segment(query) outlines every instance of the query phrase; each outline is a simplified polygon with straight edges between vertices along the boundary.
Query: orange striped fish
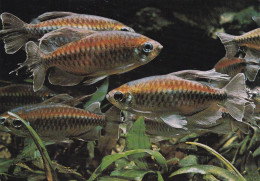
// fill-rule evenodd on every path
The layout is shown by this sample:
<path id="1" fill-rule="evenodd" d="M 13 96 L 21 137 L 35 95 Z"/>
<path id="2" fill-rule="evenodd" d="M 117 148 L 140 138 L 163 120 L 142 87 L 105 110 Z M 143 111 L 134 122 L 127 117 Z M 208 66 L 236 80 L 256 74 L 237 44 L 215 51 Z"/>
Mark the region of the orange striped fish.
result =
<path id="1" fill-rule="evenodd" d="M 211 119 L 216 120 L 221 118 L 221 112 L 218 105 L 220 105 L 226 108 L 228 113 L 236 120 L 241 121 L 244 115 L 244 105 L 247 101 L 247 94 L 245 84 L 245 78 L 243 74 L 239 74 L 232 79 L 224 88 L 220 89 L 211 87 L 207 85 L 194 81 L 187 80 L 177 77 L 173 74 L 149 77 L 127 83 L 109 92 L 106 97 L 114 105 L 120 109 L 128 111 L 138 115 L 141 115 L 161 120 L 170 125 L 176 128 L 183 128 L 188 122 L 181 116 L 192 116 L 200 113 L 201 116 L 196 117 L 198 120 L 205 119 Z"/>
<path id="2" fill-rule="evenodd" d="M 11 54 L 16 52 L 29 40 L 36 40 L 36 41 L 40 38 L 45 34 L 54 30 L 64 27 L 68 27 L 79 28 L 87 30 L 103 31 L 110 30 L 127 31 L 134 32 L 133 29 L 117 21 L 110 19 L 98 16 L 90 15 L 79 14 L 68 12 L 51 12 L 45 13 L 39 16 L 34 23 L 29 24 L 25 23 L 17 17 L 9 13 L 1 13 L 1 18 L 3 26 L 3 30 L 0 31 L 0 35 L 3 39 L 5 44 L 5 49 L 6 53 Z"/>
<path id="3" fill-rule="evenodd" d="M 66 36 L 67 32 L 72 33 L 76 38 L 78 35 L 78 40 L 64 45 L 48 53 L 40 48 L 33 42 L 26 43 L 27 60 L 23 63 L 20 66 L 16 71 L 22 67 L 27 66 L 33 73 L 34 78 L 33 82 L 35 91 L 39 90 L 43 85 L 46 73 L 49 68 L 52 68 L 49 75 L 50 84 L 66 86 L 72 86 L 78 84 L 86 77 L 89 79 L 84 83 L 88 84 L 92 84 L 110 75 L 124 73 L 149 62 L 155 58 L 160 52 L 163 47 L 161 44 L 145 36 L 136 33 L 119 31 L 108 31 L 98 32 L 90 31 L 89 34 L 82 38 L 82 34 L 70 29 L 64 28 L 56 31 L 62 32 L 61 38 L 62 37 Z"/>
<path id="4" fill-rule="evenodd" d="M 253 58 L 249 58 L 249 56 L 248 52 L 245 58 L 235 57 L 230 58 L 226 57 L 223 57 L 214 67 L 216 72 L 227 74 L 232 77 L 233 77 L 239 73 L 244 73 L 246 77 L 249 81 L 254 81 L 257 75 L 260 68 L 259 62 L 260 61 Z"/>
<path id="5" fill-rule="evenodd" d="M 106 128 L 107 125 L 110 129 L 114 128 L 116 133 L 118 131 L 119 113 L 120 112 L 116 112 L 114 108 L 109 109 L 106 114 L 100 112 L 99 104 L 94 103 L 90 106 L 89 111 L 73 107 L 67 105 L 59 104 L 42 104 L 25 106 L 16 108 L 9 111 L 16 114 L 28 122 L 41 138 L 46 141 L 52 140 L 55 141 L 61 141 L 68 138 L 76 138 L 86 140 L 94 140 L 99 139 L 102 128 Z M 18 136 L 25 137 L 29 136 L 29 134 L 22 122 L 18 119 L 10 115 L 6 112 L 0 116 L 0 122 L 1 126 L 4 126 L 9 129 L 11 133 Z M 90 112 L 91 109 L 99 110 L 95 112 Z M 111 123 L 113 127 L 109 126 Z M 115 135 L 118 136 L 118 133 Z"/>
<path id="6" fill-rule="evenodd" d="M 0 112 L 4 112 L 8 110 L 13 108 L 31 104 L 41 103 L 47 99 L 56 95 L 56 93 L 52 91 L 45 87 L 44 87 L 39 91 L 34 93 L 33 86 L 29 84 L 12 84 L 14 85 L 3 86 L 5 87 L 0 87 Z"/>

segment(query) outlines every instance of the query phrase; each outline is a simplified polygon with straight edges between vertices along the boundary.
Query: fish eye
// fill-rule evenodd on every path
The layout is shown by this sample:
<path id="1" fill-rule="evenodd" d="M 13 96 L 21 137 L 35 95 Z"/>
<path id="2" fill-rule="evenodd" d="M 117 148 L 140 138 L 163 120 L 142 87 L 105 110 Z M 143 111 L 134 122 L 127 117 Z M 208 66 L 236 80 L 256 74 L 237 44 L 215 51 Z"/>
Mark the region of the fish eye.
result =
<path id="1" fill-rule="evenodd" d="M 123 99 L 123 93 L 121 92 L 116 92 L 114 95 L 114 99 L 117 101 L 122 101 Z"/>
<path id="2" fill-rule="evenodd" d="M 14 119 L 12 122 L 12 126 L 16 128 L 20 128 L 22 125 L 22 121 L 18 119 Z"/>
<path id="3" fill-rule="evenodd" d="M 143 44 L 142 48 L 145 53 L 150 53 L 153 49 L 153 45 L 151 43 L 147 42 Z"/>
<path id="4" fill-rule="evenodd" d="M 3 125 L 5 123 L 6 119 L 5 117 L 1 117 L 0 120 L 0 125 Z"/>
<path id="5" fill-rule="evenodd" d="M 127 27 L 123 27 L 119 30 L 122 31 L 130 31 Z"/>

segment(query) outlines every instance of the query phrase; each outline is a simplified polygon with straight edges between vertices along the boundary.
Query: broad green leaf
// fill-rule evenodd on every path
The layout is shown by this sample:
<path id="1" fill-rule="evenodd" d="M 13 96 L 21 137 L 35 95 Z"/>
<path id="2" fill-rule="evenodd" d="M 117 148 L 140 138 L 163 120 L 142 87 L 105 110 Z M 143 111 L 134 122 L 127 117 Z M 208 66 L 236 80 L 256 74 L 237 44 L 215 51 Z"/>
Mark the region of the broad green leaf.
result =
<path id="1" fill-rule="evenodd" d="M 183 158 L 183 159 L 179 161 L 179 165 L 182 167 L 192 166 L 193 165 L 197 165 L 198 164 L 198 160 L 196 156 L 194 155 L 189 155 Z"/>
<path id="2" fill-rule="evenodd" d="M 135 122 L 127 135 L 126 140 L 126 150 L 143 149 L 150 149 L 151 147 L 150 141 L 148 136 L 146 135 L 145 134 L 145 126 L 144 119 L 141 117 L 139 117 Z M 141 153 L 143 154 L 133 155 L 130 157 L 130 159 L 135 161 L 135 162 L 140 169 L 146 169 L 149 167 L 144 159 L 144 158 L 146 154 Z"/>
<path id="3" fill-rule="evenodd" d="M 127 169 L 125 170 L 117 170 L 112 172 L 111 175 L 112 176 L 116 176 L 121 178 L 125 178 L 137 181 L 141 181 L 146 174 L 150 173 L 154 173 L 156 172 L 149 170 L 151 171 L 147 170 L 137 170 L 131 169 Z"/>
<path id="4" fill-rule="evenodd" d="M 89 100 L 84 106 L 85 109 L 90 105 L 95 102 L 99 102 L 103 101 L 103 100 L 105 97 L 108 91 L 109 82 L 107 77 L 103 83 L 91 97 Z"/>
<path id="5" fill-rule="evenodd" d="M 54 169 L 52 165 L 52 163 L 49 156 L 47 151 L 42 141 L 35 131 L 34 130 L 27 122 L 17 115 L 11 112 L 8 112 L 8 114 L 15 117 L 21 121 L 26 127 L 34 141 L 34 142 L 36 145 L 41 154 L 43 161 L 45 169 L 46 175 L 48 181 L 56 181 L 58 180 Z"/>
<path id="6" fill-rule="evenodd" d="M 242 181 L 242 179 L 234 173 L 222 168 L 210 165 L 192 165 L 194 166 L 185 167 L 178 170 L 172 173 L 169 177 L 171 177 L 182 174 L 191 173 L 197 173 L 205 175 L 206 174 L 211 174 L 223 180 L 232 181 Z"/>
<path id="7" fill-rule="evenodd" d="M 118 153 L 111 155 L 105 156 L 102 160 L 101 164 L 98 167 L 93 173 L 89 179 L 89 181 L 91 181 L 95 180 L 98 176 L 104 170 L 110 165 L 117 160 L 125 157 L 131 155 L 139 153 L 147 153 L 154 157 L 155 159 L 161 166 L 164 171 L 167 171 L 167 166 L 165 158 L 157 151 L 150 150 L 146 149 L 135 149 L 137 150 L 132 150 L 120 153 Z"/>
<path id="8" fill-rule="evenodd" d="M 230 162 L 217 152 L 213 149 L 206 145 L 200 143 L 192 142 L 187 142 L 185 143 L 195 145 L 201 147 L 205 149 L 209 152 L 215 156 L 225 164 L 230 171 L 235 173 L 239 176 L 241 180 L 245 180 L 245 179 L 240 173 Z"/>
<path id="9" fill-rule="evenodd" d="M 164 180 L 160 172 L 158 171 L 157 170 L 158 181 L 164 181 Z"/>
<path id="10" fill-rule="evenodd" d="M 0 174 L 4 174 L 3 173 L 8 171 L 9 167 L 13 164 L 14 160 L 15 159 L 5 159 L 1 158 L 0 161 Z"/>

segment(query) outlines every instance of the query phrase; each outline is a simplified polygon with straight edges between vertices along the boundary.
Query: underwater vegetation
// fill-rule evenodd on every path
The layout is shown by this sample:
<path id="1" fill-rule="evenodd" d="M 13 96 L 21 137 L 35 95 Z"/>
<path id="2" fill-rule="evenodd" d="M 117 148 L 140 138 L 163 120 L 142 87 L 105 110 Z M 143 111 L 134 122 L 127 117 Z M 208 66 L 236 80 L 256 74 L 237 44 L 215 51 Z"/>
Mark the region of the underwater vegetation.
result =
<path id="1" fill-rule="evenodd" d="M 258 27 L 260 16 L 260 10 L 255 1 L 237 3 L 233 0 L 210 3 L 203 0 L 196 1 L 192 0 L 132 1 L 72 1 L 68 0 L 59 4 L 60 1 L 33 2 L 24 11 L 32 12 L 24 15 L 16 9 L 23 2 L 17 2 L 15 7 L 0 1 L 0 15 L 2 26 L 0 33 L 0 62 L 1 66 L 0 93 L 0 180 L 56 181 L 61 180 L 111 180 L 116 181 L 167 180 L 260 180 L 260 124 L 260 84 L 259 80 L 260 58 L 260 31 Z M 41 7 L 40 11 L 30 7 Z"/>

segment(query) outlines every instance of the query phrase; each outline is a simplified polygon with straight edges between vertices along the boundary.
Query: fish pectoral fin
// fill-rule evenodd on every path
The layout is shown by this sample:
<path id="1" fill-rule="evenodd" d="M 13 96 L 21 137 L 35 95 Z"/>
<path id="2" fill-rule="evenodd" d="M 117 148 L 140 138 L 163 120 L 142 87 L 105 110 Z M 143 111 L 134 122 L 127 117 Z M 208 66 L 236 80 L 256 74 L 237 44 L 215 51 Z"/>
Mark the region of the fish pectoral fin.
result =
<path id="1" fill-rule="evenodd" d="M 99 126 L 95 127 L 95 128 L 82 133 L 80 135 L 74 136 L 71 138 L 80 140 L 85 141 L 92 141 L 100 139 L 101 135 L 102 126 L 101 128 L 101 126 Z"/>
<path id="2" fill-rule="evenodd" d="M 82 80 L 83 82 L 84 76 L 80 76 L 71 74 L 61 70 L 57 68 L 52 68 L 49 74 L 48 78 L 50 83 L 54 85 L 69 86 L 73 86 L 79 84 Z"/>
<path id="3" fill-rule="evenodd" d="M 47 12 L 40 15 L 36 18 L 32 20 L 31 24 L 36 24 L 40 22 L 52 19 L 60 18 L 68 16 L 78 15 L 78 14 L 70 12 L 63 12 L 55 11 L 53 12 Z"/>
<path id="4" fill-rule="evenodd" d="M 220 107 L 216 104 L 212 104 L 211 106 L 206 109 L 195 114 L 191 116 L 187 117 L 188 124 L 191 125 L 193 126 L 191 127 L 200 127 L 204 128 L 211 127 L 217 124 L 217 122 L 216 121 L 221 118 L 222 118 L 222 114 L 221 107 Z"/>
<path id="5" fill-rule="evenodd" d="M 94 77 L 90 76 L 86 78 L 88 79 L 83 82 L 85 85 L 90 85 L 95 83 L 106 78 L 108 76 L 106 75 L 104 76 L 92 76 Z"/>
<path id="6" fill-rule="evenodd" d="M 187 125 L 187 121 L 185 116 L 178 115 L 174 114 L 167 114 L 169 115 L 164 115 L 160 117 L 162 121 L 166 123 L 168 125 L 174 128 L 181 128 L 187 130 L 187 128 L 185 126 Z"/>
<path id="7" fill-rule="evenodd" d="M 91 104 L 86 108 L 86 110 L 96 114 L 102 114 L 100 107 L 100 102 L 95 102 Z"/>
<path id="8" fill-rule="evenodd" d="M 40 49 L 46 52 L 52 52 L 56 50 L 58 48 L 62 46 L 71 42 L 79 40 L 83 38 L 92 34 L 97 33 L 97 32 L 91 30 L 87 30 L 76 28 L 67 27 L 63 27 L 63 28 L 58 29 L 45 34 L 42 38 L 39 39 L 39 45 Z"/>

